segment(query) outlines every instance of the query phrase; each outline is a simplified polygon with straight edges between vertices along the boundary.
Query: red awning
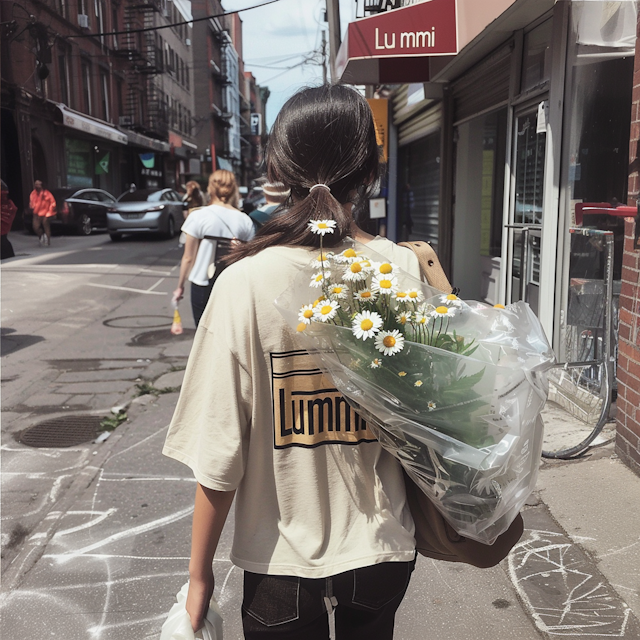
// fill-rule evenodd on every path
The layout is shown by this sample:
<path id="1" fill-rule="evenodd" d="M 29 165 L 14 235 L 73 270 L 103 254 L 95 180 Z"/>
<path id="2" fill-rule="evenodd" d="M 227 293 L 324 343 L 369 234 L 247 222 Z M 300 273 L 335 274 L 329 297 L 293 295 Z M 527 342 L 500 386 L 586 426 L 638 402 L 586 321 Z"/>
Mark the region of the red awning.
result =
<path id="1" fill-rule="evenodd" d="M 455 55 L 490 23 L 516 1 L 514 0 L 424 0 L 415 4 L 358 20 L 349 24 L 345 38 L 337 57 L 336 66 L 337 75 L 342 83 L 365 84 L 426 82 Z"/>

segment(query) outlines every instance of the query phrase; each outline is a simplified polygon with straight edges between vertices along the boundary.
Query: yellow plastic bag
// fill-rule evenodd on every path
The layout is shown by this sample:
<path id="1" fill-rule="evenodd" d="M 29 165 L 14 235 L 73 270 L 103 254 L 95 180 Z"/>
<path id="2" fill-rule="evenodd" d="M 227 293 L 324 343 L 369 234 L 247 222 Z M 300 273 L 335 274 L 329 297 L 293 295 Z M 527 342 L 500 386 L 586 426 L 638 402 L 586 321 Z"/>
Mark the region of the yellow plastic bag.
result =
<path id="1" fill-rule="evenodd" d="M 179 335 L 183 333 L 183 328 L 181 319 L 177 306 L 174 312 L 173 324 L 172 322 L 171 333 L 174 335 Z"/>

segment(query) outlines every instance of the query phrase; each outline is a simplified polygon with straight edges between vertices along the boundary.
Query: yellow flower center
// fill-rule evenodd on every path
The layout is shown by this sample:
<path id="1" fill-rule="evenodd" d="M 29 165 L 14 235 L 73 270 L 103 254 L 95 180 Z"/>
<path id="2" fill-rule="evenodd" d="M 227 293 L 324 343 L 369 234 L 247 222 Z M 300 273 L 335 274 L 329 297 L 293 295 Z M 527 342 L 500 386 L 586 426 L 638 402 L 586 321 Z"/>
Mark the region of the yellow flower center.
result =
<path id="1" fill-rule="evenodd" d="M 339 294 L 343 292 L 343 287 L 338 286 L 334 287 L 333 290 L 332 290 L 334 294 Z"/>
<path id="2" fill-rule="evenodd" d="M 386 336 L 383 340 L 383 345 L 388 348 L 390 348 L 394 347 L 396 343 L 396 339 L 393 336 L 389 335 L 390 336 Z"/>
<path id="3" fill-rule="evenodd" d="M 316 282 L 321 282 L 323 280 L 323 276 L 322 274 L 318 274 L 315 279 Z"/>
<path id="4" fill-rule="evenodd" d="M 443 315 L 447 315 L 449 313 L 449 309 L 445 306 L 440 306 L 435 309 L 436 313 Z"/>
<path id="5" fill-rule="evenodd" d="M 392 282 L 389 280 L 385 279 L 380 281 L 379 285 L 381 289 L 388 289 L 392 288 Z"/>
<path id="6" fill-rule="evenodd" d="M 419 321 L 420 323 L 421 324 L 425 324 L 427 320 L 428 319 L 424 316 L 422 316 Z"/>
<path id="7" fill-rule="evenodd" d="M 371 292 L 368 291 L 364 291 L 360 294 L 361 298 L 366 299 L 371 298 Z"/>
<path id="8" fill-rule="evenodd" d="M 312 309 L 308 309 L 303 312 L 303 317 L 307 319 L 309 319 L 313 317 L 314 313 Z"/>
<path id="9" fill-rule="evenodd" d="M 362 268 L 360 264 L 358 263 L 353 263 L 350 267 L 351 272 L 354 273 L 360 273 L 362 270 Z"/>
<path id="10" fill-rule="evenodd" d="M 407 317 L 403 315 L 399 317 L 399 321 L 402 325 L 406 324 L 407 320 Z"/>
<path id="11" fill-rule="evenodd" d="M 457 300 L 458 298 L 457 296 L 453 294 L 450 294 L 446 296 L 446 299 L 449 300 L 454 301 L 452 300 Z"/>
<path id="12" fill-rule="evenodd" d="M 401 377 L 405 377 L 407 374 L 406 372 L 402 371 L 397 374 Z"/>
<path id="13" fill-rule="evenodd" d="M 326 260 L 326 256 L 323 254 L 319 254 L 317 258 L 317 261 L 320 262 L 324 262 Z"/>
<path id="14" fill-rule="evenodd" d="M 388 274 L 392 272 L 393 268 L 392 267 L 389 263 L 382 263 L 379 269 L 380 273 L 384 274 Z"/>
<path id="15" fill-rule="evenodd" d="M 401 299 L 407 297 L 407 293 L 403 292 L 398 292 L 396 295 L 397 298 Z"/>
<path id="16" fill-rule="evenodd" d="M 324 222 L 319 222 L 317 225 L 318 229 L 327 229 L 328 227 L 328 225 Z"/>
<path id="17" fill-rule="evenodd" d="M 332 312 L 333 307 L 330 305 L 323 305 L 320 311 L 322 315 L 327 315 Z"/>
<path id="18" fill-rule="evenodd" d="M 361 323 L 360 325 L 362 330 L 367 331 L 371 330 L 373 326 L 373 322 L 369 319 L 364 319 Z"/>
<path id="19" fill-rule="evenodd" d="M 352 249 L 349 249 L 345 250 L 343 255 L 348 258 L 353 258 L 357 257 L 357 253 Z"/>
<path id="20" fill-rule="evenodd" d="M 297 332 L 302 332 L 306 330 L 307 326 L 305 323 L 299 323 L 297 326 Z"/>
<path id="21" fill-rule="evenodd" d="M 413 299 L 418 297 L 418 293 L 414 291 L 408 293 L 409 297 Z"/>

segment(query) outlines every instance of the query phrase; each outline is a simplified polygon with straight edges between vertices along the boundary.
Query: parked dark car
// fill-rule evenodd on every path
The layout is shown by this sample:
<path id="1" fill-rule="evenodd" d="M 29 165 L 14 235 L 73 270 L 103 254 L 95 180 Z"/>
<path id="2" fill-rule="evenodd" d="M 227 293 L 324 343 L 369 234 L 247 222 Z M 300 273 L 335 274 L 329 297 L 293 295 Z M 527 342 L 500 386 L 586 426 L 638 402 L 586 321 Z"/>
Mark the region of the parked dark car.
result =
<path id="1" fill-rule="evenodd" d="M 115 205 L 116 198 L 104 190 L 92 188 L 83 189 L 71 188 L 58 188 L 50 190 L 56 201 L 57 213 L 51 220 L 53 226 L 61 226 L 72 229 L 77 233 L 83 235 L 90 235 L 93 228 L 105 228 L 107 224 L 107 210 Z M 26 230 L 32 230 L 32 213 L 26 206 L 23 217 Z"/>
<path id="2" fill-rule="evenodd" d="M 147 233 L 158 233 L 167 238 L 173 238 L 183 224 L 185 204 L 178 193 L 174 189 L 151 190 L 146 188 L 122 194 L 115 205 L 107 211 L 107 228 L 112 241 L 120 241 L 124 234 Z"/>

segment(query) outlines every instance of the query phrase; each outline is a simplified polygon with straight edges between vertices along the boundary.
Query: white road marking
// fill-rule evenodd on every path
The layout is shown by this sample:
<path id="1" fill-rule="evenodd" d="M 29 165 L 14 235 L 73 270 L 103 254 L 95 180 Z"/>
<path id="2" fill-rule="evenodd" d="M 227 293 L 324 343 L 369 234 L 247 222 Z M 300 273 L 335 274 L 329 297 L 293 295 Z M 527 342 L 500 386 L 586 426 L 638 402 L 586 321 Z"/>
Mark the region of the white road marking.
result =
<path id="1" fill-rule="evenodd" d="M 147 290 L 147 292 L 151 292 L 167 278 L 161 278 L 153 285 Z"/>
<path id="2" fill-rule="evenodd" d="M 164 525 L 172 523 L 177 521 L 192 514 L 194 508 L 190 507 L 178 512 L 136 527 L 116 533 L 92 544 L 76 550 L 72 550 L 59 555 L 57 559 L 60 564 L 72 559 L 76 559 L 87 552 L 125 538 L 132 537 L 149 531 Z"/>
<path id="3" fill-rule="evenodd" d="M 82 283 L 88 286 L 93 286 L 91 287 L 110 289 L 115 290 L 126 291 L 143 294 L 158 295 L 167 295 L 167 292 L 160 292 L 144 290 L 137 289 L 126 287 L 110 285 L 94 283 Z"/>

